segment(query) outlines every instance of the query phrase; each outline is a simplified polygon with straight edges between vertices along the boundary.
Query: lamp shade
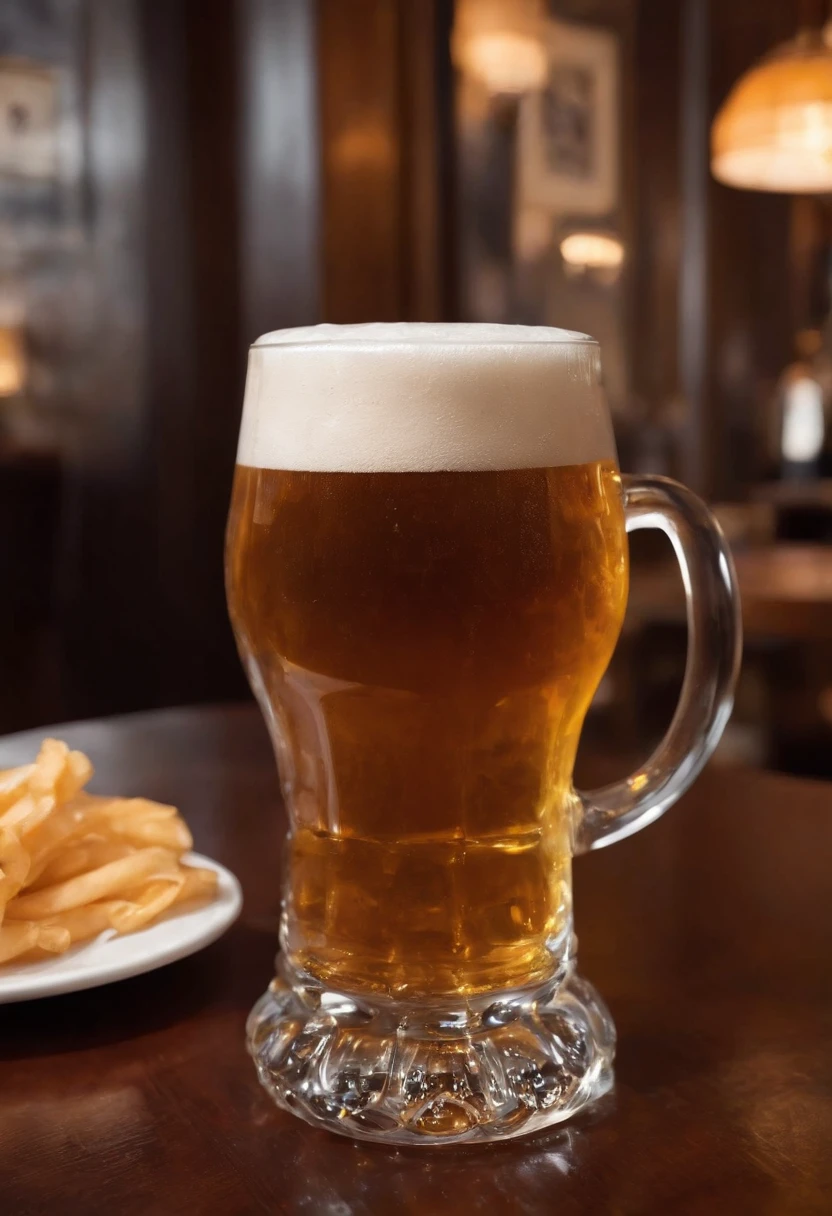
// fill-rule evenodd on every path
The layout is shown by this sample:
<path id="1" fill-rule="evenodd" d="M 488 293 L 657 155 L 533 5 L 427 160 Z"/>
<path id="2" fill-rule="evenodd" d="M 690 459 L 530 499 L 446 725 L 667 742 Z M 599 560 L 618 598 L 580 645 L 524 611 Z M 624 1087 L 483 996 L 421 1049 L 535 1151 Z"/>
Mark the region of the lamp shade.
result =
<path id="1" fill-rule="evenodd" d="M 547 56 L 543 36 L 543 12 L 540 0 L 457 0 L 452 43 L 453 60 L 458 69 L 481 82 L 493 94 L 519 94 L 539 88 L 544 82 L 547 72 Z"/>
<path id="2" fill-rule="evenodd" d="M 715 118 L 712 131 L 712 172 L 724 184 L 740 188 L 789 193 L 832 193 L 832 52 L 819 33 L 803 31 L 796 39 L 776 49 L 740 78 Z"/>

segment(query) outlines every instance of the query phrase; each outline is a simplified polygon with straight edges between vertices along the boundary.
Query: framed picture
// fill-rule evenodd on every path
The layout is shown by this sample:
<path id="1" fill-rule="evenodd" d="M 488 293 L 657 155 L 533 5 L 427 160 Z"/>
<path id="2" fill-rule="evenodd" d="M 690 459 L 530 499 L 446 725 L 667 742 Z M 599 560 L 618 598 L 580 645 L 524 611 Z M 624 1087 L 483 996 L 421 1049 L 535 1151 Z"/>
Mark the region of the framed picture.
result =
<path id="1" fill-rule="evenodd" d="M 523 207 L 543 208 L 555 215 L 578 214 L 587 216 L 608 214 L 617 208 L 619 191 L 619 67 L 618 42 L 614 33 L 594 27 L 550 21 L 547 27 L 549 70 L 544 88 L 524 98 L 520 108 L 518 136 L 518 191 Z"/>
<path id="2" fill-rule="evenodd" d="M 17 60 L 0 59 L 0 176 L 42 180 L 55 179 L 58 169 L 58 117 L 55 75 L 49 70 Z"/>

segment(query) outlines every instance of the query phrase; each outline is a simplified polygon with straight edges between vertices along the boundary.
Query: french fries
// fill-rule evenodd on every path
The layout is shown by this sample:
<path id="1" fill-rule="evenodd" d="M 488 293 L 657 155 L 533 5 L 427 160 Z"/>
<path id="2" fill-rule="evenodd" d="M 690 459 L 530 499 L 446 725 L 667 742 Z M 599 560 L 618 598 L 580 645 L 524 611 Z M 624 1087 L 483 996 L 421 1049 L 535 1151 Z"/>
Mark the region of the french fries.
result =
<path id="1" fill-rule="evenodd" d="M 0 964 L 52 956 L 110 929 L 121 935 L 142 929 L 175 906 L 196 900 L 207 901 L 216 895 L 216 872 L 187 865 L 181 859 L 192 847 L 192 835 L 175 808 L 139 798 L 104 798 L 83 792 L 94 770 L 87 756 L 56 740 L 46 739 L 34 764 L 0 772 Z"/>

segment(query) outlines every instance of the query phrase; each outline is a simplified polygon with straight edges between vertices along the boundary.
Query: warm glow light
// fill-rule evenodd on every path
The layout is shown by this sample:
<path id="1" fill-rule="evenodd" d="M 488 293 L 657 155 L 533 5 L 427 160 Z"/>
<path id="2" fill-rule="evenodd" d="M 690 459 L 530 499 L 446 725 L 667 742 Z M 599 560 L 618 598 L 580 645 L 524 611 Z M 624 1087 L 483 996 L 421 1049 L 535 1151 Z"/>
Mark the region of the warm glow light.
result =
<path id="1" fill-rule="evenodd" d="M 452 46 L 454 62 L 459 70 L 479 80 L 493 94 L 519 94 L 539 88 L 545 80 L 548 66 L 543 37 L 542 7 L 539 0 L 457 0 Z"/>
<path id="2" fill-rule="evenodd" d="M 712 134 L 712 171 L 719 182 L 736 187 L 786 193 L 823 193 L 832 191 L 832 51 L 822 35 L 804 31 L 793 41 L 773 52 L 739 80 L 715 118 Z"/>
<path id="3" fill-rule="evenodd" d="M 25 381 L 25 361 L 22 342 L 19 330 L 9 327 L 0 327 L 0 397 L 14 396 L 23 389 Z"/>
<path id="4" fill-rule="evenodd" d="M 570 265 L 583 268 L 618 269 L 624 261 L 624 247 L 620 239 L 612 235 L 588 232 L 576 232 L 567 236 L 561 241 L 560 250 L 563 260 Z"/>
<path id="5" fill-rule="evenodd" d="M 812 377 L 801 376 L 790 383 L 785 389 L 783 405 L 783 420 L 781 442 L 782 454 L 786 460 L 799 463 L 816 460 L 821 453 L 825 434 L 823 392 L 822 386 Z"/>

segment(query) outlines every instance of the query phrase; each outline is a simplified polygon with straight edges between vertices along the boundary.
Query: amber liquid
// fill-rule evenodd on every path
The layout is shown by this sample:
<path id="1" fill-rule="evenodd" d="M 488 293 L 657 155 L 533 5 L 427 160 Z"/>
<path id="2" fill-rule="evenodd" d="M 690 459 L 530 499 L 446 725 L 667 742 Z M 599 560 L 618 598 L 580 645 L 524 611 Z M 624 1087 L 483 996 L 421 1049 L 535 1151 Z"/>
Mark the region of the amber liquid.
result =
<path id="1" fill-rule="evenodd" d="M 618 637 L 627 595 L 627 551 L 619 477 L 611 462 L 546 469 L 495 472 L 311 473 L 237 468 L 228 534 L 227 579 L 231 615 L 244 661 L 274 733 L 291 825 L 282 941 L 292 962 L 337 987 L 398 997 L 491 991 L 542 979 L 553 969 L 549 945 L 570 926 L 571 776 L 582 720 Z"/>

